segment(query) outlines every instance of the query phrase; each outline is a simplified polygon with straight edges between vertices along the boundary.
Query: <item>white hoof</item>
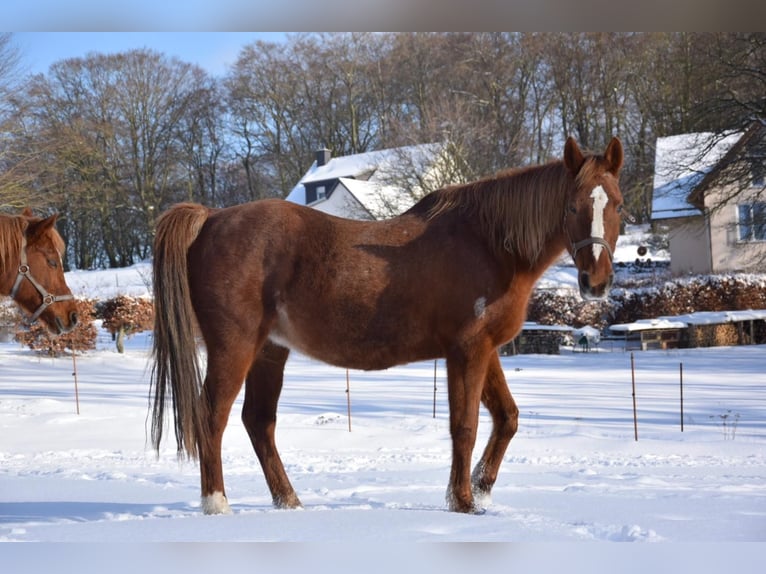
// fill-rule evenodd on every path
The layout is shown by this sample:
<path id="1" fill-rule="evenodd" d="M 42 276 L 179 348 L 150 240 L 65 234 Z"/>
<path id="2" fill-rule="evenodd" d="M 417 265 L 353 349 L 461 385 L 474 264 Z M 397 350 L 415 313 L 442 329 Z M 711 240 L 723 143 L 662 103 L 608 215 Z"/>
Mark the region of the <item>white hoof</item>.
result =
<path id="1" fill-rule="evenodd" d="M 203 513 L 207 515 L 220 514 L 232 514 L 232 511 L 224 494 L 220 492 L 215 492 L 211 495 L 201 497 L 201 505 Z"/>

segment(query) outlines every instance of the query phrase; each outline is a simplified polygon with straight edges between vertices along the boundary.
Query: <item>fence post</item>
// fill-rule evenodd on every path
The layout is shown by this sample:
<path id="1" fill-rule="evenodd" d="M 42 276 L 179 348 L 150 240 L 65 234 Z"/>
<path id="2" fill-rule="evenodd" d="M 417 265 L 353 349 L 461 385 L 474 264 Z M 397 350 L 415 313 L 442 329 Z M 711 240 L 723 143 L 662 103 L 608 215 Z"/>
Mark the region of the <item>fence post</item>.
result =
<path id="1" fill-rule="evenodd" d="M 683 365 L 682 361 L 679 365 L 679 371 L 680 393 L 680 402 L 681 432 L 684 432 L 684 408 L 683 385 Z"/>
<path id="2" fill-rule="evenodd" d="M 631 365 L 632 387 L 633 414 L 634 422 L 634 433 L 635 441 L 638 441 L 637 418 L 636 395 L 635 377 L 634 358 L 634 354 L 635 353 L 631 352 Z"/>
<path id="3" fill-rule="evenodd" d="M 80 414 L 79 399 L 78 382 L 78 378 L 76 360 L 76 352 L 74 347 L 72 347 L 72 351 L 73 371 L 75 394 L 76 402 L 76 414 L 78 415 Z"/>
<path id="4" fill-rule="evenodd" d="M 346 384 L 347 405 L 348 427 L 348 431 L 351 432 L 351 412 L 350 389 L 350 384 L 349 371 L 350 370 L 346 369 L 346 380 L 347 386 Z"/>
<path id="5" fill-rule="evenodd" d="M 433 398 L 433 418 L 436 419 L 436 406 L 437 390 L 437 386 L 436 382 L 437 378 L 437 358 L 434 361 L 434 385 L 433 389 L 434 393 Z"/>

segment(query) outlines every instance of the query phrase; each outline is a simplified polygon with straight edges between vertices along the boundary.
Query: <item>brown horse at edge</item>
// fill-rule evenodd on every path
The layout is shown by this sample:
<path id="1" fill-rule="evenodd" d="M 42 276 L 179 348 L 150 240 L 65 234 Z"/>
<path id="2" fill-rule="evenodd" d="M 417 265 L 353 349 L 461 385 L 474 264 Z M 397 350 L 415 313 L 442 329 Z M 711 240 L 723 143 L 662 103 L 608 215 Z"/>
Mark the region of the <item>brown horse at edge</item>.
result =
<path id="1" fill-rule="evenodd" d="M 68 332 L 76 326 L 78 319 L 76 302 L 65 281 L 62 259 L 65 244 L 54 226 L 58 215 L 52 215 L 46 218 L 35 217 L 28 208 L 22 215 L 0 214 L 0 295 L 10 296 L 18 305 L 30 315 L 28 320 L 30 324 L 39 318 L 51 333 L 56 335 Z"/>
<path id="2" fill-rule="evenodd" d="M 162 439 L 166 406 L 171 402 L 178 453 L 200 459 L 202 510 L 210 514 L 231 512 L 225 492 L 221 456 L 222 437 L 232 405 L 244 382 L 246 386 L 242 417 L 276 507 L 301 507 L 277 450 L 274 436 L 284 368 L 291 349 L 338 367 L 373 370 L 426 359 L 446 358 L 452 459 L 447 495 L 449 510 L 471 513 L 483 511 L 475 500 L 489 497 L 506 450 L 517 429 L 519 412 L 506 383 L 497 349 L 520 333 L 530 296 L 538 277 L 566 250 L 577 266 L 580 291 L 584 298 L 604 297 L 613 280 L 612 257 L 621 224 L 622 196 L 617 183 L 624 156 L 621 142 L 614 137 L 602 155 L 583 153 L 571 137 L 566 141 L 563 161 L 508 171 L 475 182 L 448 187 L 427 195 L 405 213 L 385 221 L 346 220 L 281 200 L 266 200 L 215 210 L 196 204 L 178 204 L 163 214 L 157 223 L 153 261 L 155 312 L 152 382 L 153 390 L 152 441 L 157 450 Z M 488 409 L 494 423 L 487 446 L 472 472 L 470 466 L 476 438 L 480 403 Z M 197 353 L 196 334 L 200 333 L 207 350 L 207 371 L 203 380 Z"/>

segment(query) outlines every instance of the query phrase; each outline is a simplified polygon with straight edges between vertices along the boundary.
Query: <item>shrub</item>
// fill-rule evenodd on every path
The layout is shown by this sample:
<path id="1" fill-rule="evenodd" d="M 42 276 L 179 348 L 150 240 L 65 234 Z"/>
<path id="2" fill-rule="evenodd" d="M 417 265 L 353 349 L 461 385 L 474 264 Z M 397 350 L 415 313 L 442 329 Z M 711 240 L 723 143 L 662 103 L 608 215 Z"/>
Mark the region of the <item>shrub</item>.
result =
<path id="1" fill-rule="evenodd" d="M 610 324 L 629 323 L 639 320 L 704 311 L 719 311 L 757 309 L 766 309 L 766 276 L 742 274 L 738 275 L 720 275 L 702 276 L 665 282 L 659 285 L 635 289 L 614 289 L 607 301 L 584 301 L 573 292 L 538 291 L 533 294 L 528 309 L 528 319 L 542 324 L 562 324 L 579 327 L 587 324 L 602 329 Z"/>
<path id="2" fill-rule="evenodd" d="M 766 309 L 766 280 L 763 276 L 751 275 L 711 275 L 665 282 L 662 286 L 628 291 L 615 289 L 610 298 L 609 323 L 627 323 L 642 319 L 649 319 L 667 315 L 678 315 L 703 311 L 719 311 L 757 309 Z"/>
<path id="3" fill-rule="evenodd" d="M 118 352 L 124 352 L 124 338 L 139 332 L 153 329 L 154 315 L 152 302 L 146 299 L 121 295 L 98 304 L 97 309 L 98 316 L 103 320 L 102 325 L 112 336 L 115 341 Z"/>
<path id="4" fill-rule="evenodd" d="M 93 300 L 77 299 L 76 301 L 79 320 L 77 326 L 68 333 L 58 336 L 50 334 L 45 326 L 39 320 L 30 326 L 23 324 L 21 314 L 17 312 L 17 328 L 15 336 L 17 341 L 42 354 L 50 356 L 62 356 L 66 349 L 79 352 L 94 349 L 96 345 L 97 332 L 93 322 L 95 312 Z"/>
<path id="5" fill-rule="evenodd" d="M 559 324 L 579 327 L 590 325 L 600 329 L 606 327 L 606 323 L 609 304 L 607 301 L 585 301 L 573 292 L 569 293 L 548 291 L 538 291 L 533 294 L 528 308 L 527 319 L 543 325 L 554 325 Z"/>

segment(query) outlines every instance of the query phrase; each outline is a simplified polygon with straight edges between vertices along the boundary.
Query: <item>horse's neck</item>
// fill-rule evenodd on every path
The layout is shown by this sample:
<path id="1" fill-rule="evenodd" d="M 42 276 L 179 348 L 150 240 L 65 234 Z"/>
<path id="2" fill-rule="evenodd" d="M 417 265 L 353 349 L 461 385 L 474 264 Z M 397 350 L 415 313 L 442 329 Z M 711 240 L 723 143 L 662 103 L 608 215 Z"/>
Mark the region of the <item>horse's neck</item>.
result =
<path id="1" fill-rule="evenodd" d="M 566 251 L 567 240 L 566 233 L 563 228 L 555 232 L 550 238 L 535 264 L 531 266 L 530 272 L 538 278 L 544 274 L 546 270 L 554 264 Z"/>
<path id="2" fill-rule="evenodd" d="M 0 236 L 0 295 L 5 296 L 10 296 L 12 288 L 16 278 L 20 261 L 7 249 L 7 237 Z M 4 216 L 0 220 L 0 226 L 5 226 L 8 222 Z M 0 229 L 1 234 L 4 230 Z"/>
<path id="3" fill-rule="evenodd" d="M 0 296 L 10 296 L 18 269 L 18 265 L 9 264 L 7 259 L 3 261 L 3 266 L 0 270 Z"/>

